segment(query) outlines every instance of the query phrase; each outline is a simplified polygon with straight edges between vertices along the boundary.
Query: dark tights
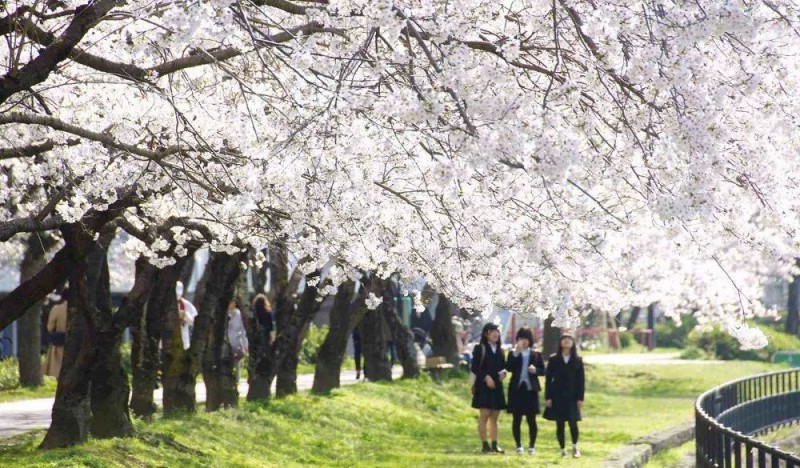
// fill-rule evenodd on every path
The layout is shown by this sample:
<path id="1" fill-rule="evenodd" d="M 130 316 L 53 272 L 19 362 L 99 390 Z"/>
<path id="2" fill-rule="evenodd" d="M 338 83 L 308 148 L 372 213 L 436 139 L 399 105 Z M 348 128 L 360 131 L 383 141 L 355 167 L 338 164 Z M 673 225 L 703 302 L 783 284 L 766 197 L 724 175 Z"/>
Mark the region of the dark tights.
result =
<path id="1" fill-rule="evenodd" d="M 537 436 L 537 426 L 535 413 L 524 414 L 527 421 L 529 430 L 529 447 L 534 447 Z M 517 447 L 521 447 L 521 426 L 523 414 L 519 413 L 513 413 L 512 431 Z"/>
<path id="2" fill-rule="evenodd" d="M 561 420 L 556 421 L 557 426 L 556 427 L 557 431 L 556 432 L 557 438 L 561 449 L 565 449 L 565 421 Z M 571 438 L 573 444 L 577 444 L 579 436 L 579 432 L 578 425 L 577 421 L 568 421 L 570 429 Z"/>

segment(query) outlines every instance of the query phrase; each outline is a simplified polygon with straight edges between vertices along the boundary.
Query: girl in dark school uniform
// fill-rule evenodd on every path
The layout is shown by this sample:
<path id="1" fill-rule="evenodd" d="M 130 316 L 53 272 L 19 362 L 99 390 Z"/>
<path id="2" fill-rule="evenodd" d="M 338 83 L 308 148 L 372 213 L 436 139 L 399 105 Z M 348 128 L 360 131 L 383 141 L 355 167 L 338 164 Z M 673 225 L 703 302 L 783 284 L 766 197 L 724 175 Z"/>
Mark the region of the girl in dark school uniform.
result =
<path id="1" fill-rule="evenodd" d="M 473 350 L 471 370 L 475 378 L 473 389 L 472 407 L 480 410 L 478 426 L 479 435 L 482 442 L 482 452 L 504 453 L 502 449 L 497 445 L 497 431 L 498 419 L 500 411 L 506 408 L 502 382 L 506 374 L 504 356 L 500 341 L 500 334 L 497 324 L 488 323 L 483 327 L 480 342 Z M 487 440 L 487 429 L 491 439 L 491 447 Z"/>
<path id="2" fill-rule="evenodd" d="M 541 354 L 533 350 L 534 338 L 531 329 L 527 327 L 523 327 L 518 330 L 516 337 L 516 347 L 508 357 L 507 362 L 507 369 L 511 374 L 508 395 L 508 412 L 513 414 L 512 431 L 516 444 L 518 454 L 525 453 L 521 441 L 521 424 L 524 415 L 526 419 L 529 431 L 529 438 L 528 453 L 532 455 L 535 453 L 535 446 L 537 435 L 537 429 L 536 416 L 539 412 L 539 393 L 541 389 L 538 376 L 545 374 L 545 366 Z"/>
<path id="3" fill-rule="evenodd" d="M 559 351 L 549 357 L 546 371 L 545 386 L 546 409 L 544 415 L 546 419 L 555 421 L 557 425 L 557 437 L 561 450 L 562 457 L 567 455 L 565 448 L 565 424 L 569 425 L 573 446 L 572 453 L 575 458 L 581 457 L 578 447 L 579 432 L 578 423 L 581 419 L 581 411 L 584 401 L 585 377 L 582 359 L 578 356 L 574 338 L 571 334 L 565 333 L 561 335 Z"/>

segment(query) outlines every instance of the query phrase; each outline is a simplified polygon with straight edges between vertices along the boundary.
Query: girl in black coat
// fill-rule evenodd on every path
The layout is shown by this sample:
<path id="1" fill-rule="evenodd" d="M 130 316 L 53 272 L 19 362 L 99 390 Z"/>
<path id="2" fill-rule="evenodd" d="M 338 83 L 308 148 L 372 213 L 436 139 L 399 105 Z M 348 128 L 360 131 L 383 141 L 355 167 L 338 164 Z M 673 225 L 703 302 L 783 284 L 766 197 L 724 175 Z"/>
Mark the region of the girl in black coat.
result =
<path id="1" fill-rule="evenodd" d="M 545 367 L 541 354 L 533 350 L 534 337 L 530 327 L 523 327 L 518 330 L 516 337 L 516 347 L 507 360 L 507 369 L 511 374 L 508 396 L 508 412 L 513 414 L 512 431 L 516 444 L 518 455 L 524 452 L 521 442 L 521 424 L 523 416 L 526 418 L 529 430 L 529 453 L 534 455 L 537 430 L 536 416 L 539 412 L 539 395 L 540 387 L 538 376 L 545 374 Z"/>
<path id="2" fill-rule="evenodd" d="M 581 410 L 583 406 L 585 383 L 584 367 L 581 359 L 578 355 L 573 336 L 567 333 L 563 333 L 560 340 L 560 351 L 550 356 L 547 366 L 545 384 L 545 395 L 547 408 L 544 415 L 545 419 L 554 420 L 557 425 L 557 437 L 561 450 L 561 455 L 566 457 L 565 442 L 565 422 L 569 424 L 573 447 L 573 457 L 580 457 L 580 453 L 577 445 L 579 436 L 578 423 L 581 419 Z"/>
<path id="3" fill-rule="evenodd" d="M 504 357 L 500 342 L 500 333 L 497 325 L 488 322 L 483 328 L 480 344 L 474 347 L 471 368 L 472 373 L 475 377 L 474 390 L 472 401 L 472 407 L 480 410 L 478 429 L 482 444 L 482 451 L 503 453 L 502 449 L 497 446 L 497 422 L 500 411 L 506 407 L 502 383 L 506 374 Z M 492 442 L 490 447 L 487 441 L 487 425 Z"/>

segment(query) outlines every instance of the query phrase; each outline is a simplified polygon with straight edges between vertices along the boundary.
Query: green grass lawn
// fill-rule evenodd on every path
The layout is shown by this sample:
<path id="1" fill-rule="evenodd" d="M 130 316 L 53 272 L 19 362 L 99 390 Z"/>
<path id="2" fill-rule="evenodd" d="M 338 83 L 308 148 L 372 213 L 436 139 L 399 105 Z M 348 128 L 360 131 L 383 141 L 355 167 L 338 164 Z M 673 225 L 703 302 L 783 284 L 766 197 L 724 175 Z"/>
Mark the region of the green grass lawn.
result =
<path id="1" fill-rule="evenodd" d="M 51 398 L 55 396 L 55 394 L 57 383 L 55 379 L 45 376 L 44 385 L 37 387 L 26 387 L 18 386 L 14 388 L 0 391 L 0 403 L 22 400 L 45 398 Z"/>
<path id="2" fill-rule="evenodd" d="M 44 432 L 38 431 L 0 442 L 0 461 L 11 466 L 289 466 L 316 465 L 343 466 L 514 466 L 532 458 L 509 453 L 504 456 L 480 455 L 476 430 L 476 411 L 469 407 L 469 393 L 465 378 L 462 374 L 438 384 L 425 379 L 381 384 L 360 384 L 336 390 L 331 396 L 316 396 L 303 393 L 265 405 L 243 403 L 242 409 L 158 419 L 150 423 L 136 422 L 138 436 L 131 439 L 96 441 L 75 448 L 45 452 L 36 451 Z M 774 369 L 774 365 L 752 362 L 709 362 L 667 366 L 587 366 L 588 386 L 581 440 L 583 458 L 563 460 L 558 456 L 553 423 L 539 419 L 540 432 L 535 459 L 537 465 L 599 466 L 611 452 L 643 435 L 690 419 L 696 395 L 715 385 L 739 376 Z M 500 444 L 511 452 L 510 416 L 503 414 L 500 421 Z"/>

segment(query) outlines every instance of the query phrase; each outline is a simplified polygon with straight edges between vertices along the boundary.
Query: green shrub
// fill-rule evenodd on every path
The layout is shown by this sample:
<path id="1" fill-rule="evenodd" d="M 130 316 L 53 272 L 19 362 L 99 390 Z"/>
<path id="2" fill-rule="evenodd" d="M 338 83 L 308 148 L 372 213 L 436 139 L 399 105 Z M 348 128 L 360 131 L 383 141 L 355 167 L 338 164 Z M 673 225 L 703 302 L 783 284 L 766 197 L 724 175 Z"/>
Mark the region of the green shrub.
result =
<path id="1" fill-rule="evenodd" d="M 703 350 L 694 346 L 687 347 L 681 352 L 680 357 L 682 359 L 694 360 L 703 359 L 714 358 Z"/>
<path id="2" fill-rule="evenodd" d="M 619 333 L 619 342 L 621 348 L 626 348 L 636 341 L 635 340 L 632 332 L 628 331 Z"/>
<path id="3" fill-rule="evenodd" d="M 317 358 L 317 352 L 327 336 L 328 330 L 328 326 L 323 326 L 319 327 L 311 324 L 303 341 L 300 353 L 299 360 L 300 364 L 316 364 Z"/>
<path id="4" fill-rule="evenodd" d="M 697 324 L 697 322 L 693 315 L 688 314 L 681 317 L 682 320 L 679 326 L 673 320 L 669 319 L 661 323 L 656 324 L 655 330 L 657 338 L 658 346 L 662 347 L 677 348 L 682 348 L 686 347 L 688 336 Z"/>
<path id="5" fill-rule="evenodd" d="M 18 363 L 17 359 L 12 357 L 5 360 L 0 361 L 0 391 L 11 390 L 19 387 L 19 382 Z"/>
<path id="6" fill-rule="evenodd" d="M 725 331 L 717 327 L 709 331 L 702 332 L 695 330 L 690 333 L 686 342 L 687 351 L 691 348 L 695 348 L 714 358 L 722 360 L 750 360 L 769 361 L 775 352 L 782 350 L 795 350 L 800 349 L 800 338 L 784 333 L 775 324 L 762 324 L 756 325 L 763 330 L 768 339 L 768 345 L 764 348 L 756 350 L 741 350 L 738 341 Z"/>

